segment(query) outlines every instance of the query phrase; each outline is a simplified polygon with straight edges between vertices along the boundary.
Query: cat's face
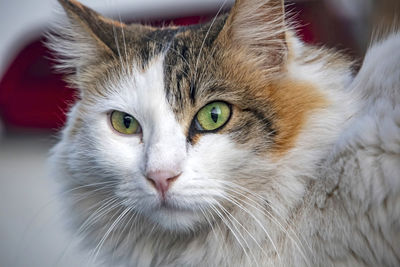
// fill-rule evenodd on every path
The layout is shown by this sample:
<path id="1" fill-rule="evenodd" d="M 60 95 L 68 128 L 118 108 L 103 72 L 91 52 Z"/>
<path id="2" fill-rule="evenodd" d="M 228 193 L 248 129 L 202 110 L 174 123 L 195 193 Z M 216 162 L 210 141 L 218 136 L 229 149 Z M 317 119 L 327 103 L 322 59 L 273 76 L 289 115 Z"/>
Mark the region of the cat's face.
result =
<path id="1" fill-rule="evenodd" d="M 286 203 L 294 203 L 303 192 L 304 182 L 296 177 L 294 167 L 301 171 L 304 165 L 314 161 L 316 156 L 312 151 L 305 155 L 301 152 L 303 139 L 312 137 L 302 133 L 311 116 L 329 106 L 325 96 L 307 79 L 301 80 L 289 74 L 288 62 L 290 55 L 279 1 L 254 1 L 239 1 L 229 17 L 221 17 L 206 25 L 182 28 L 173 27 L 161 29 L 135 25 L 128 26 L 107 20 L 74 2 L 62 1 L 71 20 L 64 44 L 58 39 L 51 45 L 67 58 L 64 64 L 77 70 L 71 81 L 81 89 L 81 98 L 72 109 L 61 141 L 54 151 L 57 166 L 71 188 L 86 186 L 88 197 L 95 195 L 100 202 L 114 201 L 123 211 L 138 214 L 159 228 L 179 232 L 206 226 L 236 205 L 239 199 L 252 198 L 266 206 L 273 205 L 282 211 Z M 255 7 L 253 2 L 265 2 Z M 245 17 L 252 11 L 252 17 Z M 269 13 L 269 21 L 264 21 Z"/>

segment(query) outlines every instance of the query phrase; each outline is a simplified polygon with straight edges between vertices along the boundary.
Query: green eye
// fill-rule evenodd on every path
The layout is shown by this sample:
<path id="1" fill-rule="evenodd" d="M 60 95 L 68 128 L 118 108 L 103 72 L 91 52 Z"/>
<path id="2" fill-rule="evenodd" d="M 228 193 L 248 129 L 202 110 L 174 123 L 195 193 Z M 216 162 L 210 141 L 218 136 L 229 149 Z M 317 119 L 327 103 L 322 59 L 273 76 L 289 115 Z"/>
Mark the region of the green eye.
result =
<path id="1" fill-rule="evenodd" d="M 141 133 L 141 128 L 137 120 L 132 116 L 126 113 L 118 111 L 113 111 L 111 114 L 111 122 L 112 126 L 117 132 L 128 135 L 136 134 Z"/>
<path id="2" fill-rule="evenodd" d="M 196 118 L 195 125 L 198 131 L 211 131 L 216 130 L 224 125 L 229 119 L 231 114 L 231 110 L 229 105 L 223 102 L 216 101 L 218 102 L 213 102 L 205 106 L 197 113 Z"/>

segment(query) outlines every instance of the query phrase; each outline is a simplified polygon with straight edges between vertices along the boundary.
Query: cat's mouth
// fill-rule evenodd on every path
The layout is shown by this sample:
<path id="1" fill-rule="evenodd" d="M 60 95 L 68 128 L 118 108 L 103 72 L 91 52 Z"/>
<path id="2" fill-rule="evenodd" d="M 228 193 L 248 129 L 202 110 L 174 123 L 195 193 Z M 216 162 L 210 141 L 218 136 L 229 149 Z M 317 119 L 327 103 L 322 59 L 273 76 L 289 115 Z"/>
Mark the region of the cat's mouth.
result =
<path id="1" fill-rule="evenodd" d="M 198 211 L 191 206 L 178 205 L 172 201 L 167 200 L 163 200 L 155 207 L 149 212 L 146 212 L 146 217 L 147 217 L 156 224 L 169 231 L 188 231 L 186 230 L 191 229 L 196 225 L 201 224 L 203 220 L 201 216 Z"/>
<path id="2" fill-rule="evenodd" d="M 178 205 L 173 201 L 166 199 L 162 199 L 160 202 L 159 206 L 156 208 L 159 210 L 161 210 L 173 212 L 193 212 L 195 211 L 191 208 L 182 206 L 183 205 Z"/>

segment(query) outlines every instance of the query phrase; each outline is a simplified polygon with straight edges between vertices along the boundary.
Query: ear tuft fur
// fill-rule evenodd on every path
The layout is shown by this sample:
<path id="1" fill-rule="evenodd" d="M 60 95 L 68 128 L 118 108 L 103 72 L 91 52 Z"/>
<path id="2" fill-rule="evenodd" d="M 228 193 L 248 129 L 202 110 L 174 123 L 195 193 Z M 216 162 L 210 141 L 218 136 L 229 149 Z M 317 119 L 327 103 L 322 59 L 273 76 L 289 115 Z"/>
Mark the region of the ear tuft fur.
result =
<path id="1" fill-rule="evenodd" d="M 59 10 L 59 13 L 62 13 L 59 20 L 46 35 L 47 39 L 46 45 L 58 56 L 57 60 L 58 62 L 57 69 L 66 72 L 75 72 L 87 65 L 96 63 L 101 57 L 116 57 L 118 48 L 114 39 L 115 33 L 122 31 L 119 29 L 127 25 L 103 17 L 89 8 L 84 6 L 76 1 L 70 0 L 59 0 L 65 12 Z"/>
<path id="2" fill-rule="evenodd" d="M 222 32 L 222 36 L 223 42 L 228 43 L 230 47 L 238 48 L 245 47 L 249 55 L 259 59 L 260 68 L 269 69 L 280 68 L 285 63 L 287 55 L 286 33 L 287 29 L 285 21 L 284 5 L 283 0 L 237 0 L 231 11 L 227 21 Z"/>

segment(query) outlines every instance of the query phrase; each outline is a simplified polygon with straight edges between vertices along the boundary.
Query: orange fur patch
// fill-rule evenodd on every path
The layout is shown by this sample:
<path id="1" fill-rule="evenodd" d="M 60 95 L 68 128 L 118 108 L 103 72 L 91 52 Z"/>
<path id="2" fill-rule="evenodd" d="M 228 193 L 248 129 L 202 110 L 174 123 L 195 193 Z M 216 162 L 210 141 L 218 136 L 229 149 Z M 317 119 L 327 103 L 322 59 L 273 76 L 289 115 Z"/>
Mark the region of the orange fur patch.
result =
<path id="1" fill-rule="evenodd" d="M 275 140 L 275 145 L 272 152 L 277 156 L 281 156 L 294 146 L 297 138 L 301 131 L 305 126 L 308 116 L 317 109 L 327 106 L 328 102 L 316 88 L 311 84 L 304 82 L 287 80 L 283 80 L 271 85 L 267 91 L 267 98 L 273 109 L 276 114 L 275 123 L 278 133 Z"/>

